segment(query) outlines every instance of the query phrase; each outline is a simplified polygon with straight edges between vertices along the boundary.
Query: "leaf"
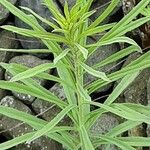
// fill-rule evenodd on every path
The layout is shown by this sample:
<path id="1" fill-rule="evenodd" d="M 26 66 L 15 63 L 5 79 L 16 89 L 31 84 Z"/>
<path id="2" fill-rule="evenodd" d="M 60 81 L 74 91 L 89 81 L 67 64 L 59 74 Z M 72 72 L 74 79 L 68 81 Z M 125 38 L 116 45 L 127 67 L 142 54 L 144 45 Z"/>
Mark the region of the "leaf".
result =
<path id="1" fill-rule="evenodd" d="M 134 72 L 136 73 L 130 74 L 125 76 L 118 85 L 117 85 L 113 91 L 105 101 L 104 104 L 110 105 L 111 104 L 115 101 L 124 90 L 130 85 L 139 74 L 139 72 Z"/>
<path id="2" fill-rule="evenodd" d="M 137 150 L 124 142 L 116 138 L 112 138 L 108 136 L 100 136 L 100 138 L 107 141 L 111 144 L 113 144 L 117 146 L 123 150 Z"/>
<path id="3" fill-rule="evenodd" d="M 28 124 L 32 127 L 37 130 L 39 130 L 47 124 L 47 122 L 32 115 L 21 111 L 16 110 L 13 108 L 8 107 L 4 106 L 0 106 L 0 114 L 6 115 L 8 117 L 19 120 Z M 54 132 L 56 128 L 52 128 L 55 129 L 51 132 L 46 134 L 48 137 L 57 141 L 70 149 L 74 149 L 75 145 L 71 142 L 70 144 L 69 141 L 66 141 L 65 138 L 62 137 L 59 133 L 58 131 L 58 133 L 54 133 Z M 2 144 L 2 148 L 4 146 L 9 146 L 10 148 L 14 146 L 14 144 L 17 145 L 17 141 L 16 143 L 12 143 L 17 140 L 14 140 L 16 139 L 12 140 L 11 140 L 7 142 L 5 142 L 1 144 L 0 143 L 0 148 Z M 22 139 L 22 136 L 21 136 L 17 138 L 18 143 L 20 138 Z M 23 140 L 22 142 L 24 142 Z"/>
<path id="4" fill-rule="evenodd" d="M 110 38 L 112 39 L 104 41 L 100 42 L 95 43 L 97 44 L 91 44 L 86 46 L 89 47 L 97 47 L 105 45 L 107 45 L 115 43 L 127 43 L 133 45 L 137 47 L 137 51 L 142 52 L 141 47 L 140 49 L 140 45 L 139 47 L 138 45 L 135 41 L 130 38 L 126 37 L 113 37 L 115 38 Z"/>
<path id="5" fill-rule="evenodd" d="M 95 150 L 90 139 L 86 130 L 84 126 L 83 125 L 80 129 L 81 134 L 80 132 L 82 140 L 82 142 L 83 146 L 82 144 L 83 148 L 83 149 L 88 150 L 88 149 L 91 150 Z"/>
<path id="6" fill-rule="evenodd" d="M 111 39 L 113 37 L 117 36 L 118 32 L 121 28 L 125 26 L 133 20 L 145 7 L 149 4 L 150 0 L 146 0 L 145 2 L 145 0 L 141 0 L 130 12 L 113 27 L 112 30 L 111 30 L 106 34 L 105 35 L 102 39 L 104 40 L 105 39 Z"/>
<path id="7" fill-rule="evenodd" d="M 29 12 L 37 18 L 43 22 L 47 24 L 51 27 L 55 29 L 59 29 L 59 27 L 46 19 L 42 17 L 29 8 L 27 7 L 22 7 L 21 5 L 21 8 Z"/>
<path id="8" fill-rule="evenodd" d="M 70 105 L 68 106 L 64 109 L 53 119 L 41 129 L 36 132 L 27 142 L 28 143 L 29 143 L 45 134 L 52 130 L 63 118 L 69 111 L 75 107 L 74 105 Z"/>
<path id="9" fill-rule="evenodd" d="M 141 122 L 136 122 L 128 120 L 126 121 L 111 129 L 106 135 L 110 137 L 118 136 L 119 135 L 129 130 L 130 129 L 131 129 L 143 123 Z"/>
<path id="10" fill-rule="evenodd" d="M 27 133 L 21 136 L 15 138 L 6 142 L 0 144 L 0 149 L 3 150 L 7 150 L 15 146 L 25 142 L 34 135 L 35 132 L 30 132 L 32 133 Z"/>
<path id="11" fill-rule="evenodd" d="M 48 8 L 55 18 L 59 21 L 63 23 L 64 22 L 66 22 L 65 18 L 63 16 L 59 11 L 55 4 L 54 4 L 53 0 L 44 0 L 44 3 Z"/>
<path id="12" fill-rule="evenodd" d="M 76 43 L 77 48 L 78 48 L 83 55 L 83 56 L 86 60 L 88 56 L 88 50 L 84 48 L 84 47 L 79 44 Z"/>
<path id="13" fill-rule="evenodd" d="M 37 38 L 50 40 L 60 42 L 68 43 L 66 39 L 62 36 L 52 33 L 51 33 L 44 31 L 37 31 L 21 28 L 16 27 L 14 26 L 8 25 L 5 25 L 1 26 L 1 28 L 6 30 L 11 31 L 18 34 L 30 37 L 35 37 Z"/>
<path id="14" fill-rule="evenodd" d="M 119 0 L 112 0 L 111 3 L 101 15 L 89 26 L 89 29 L 96 27 L 98 25 L 111 13 L 118 4 L 119 2 Z"/>
<path id="15" fill-rule="evenodd" d="M 126 56 L 127 56 L 133 52 L 136 52 L 137 51 L 137 47 L 135 46 L 131 46 L 129 47 L 124 49 L 119 51 L 120 52 L 117 52 L 108 57 L 102 61 L 92 66 L 92 68 L 97 69 L 95 68 L 99 68 L 106 65 L 116 61 L 120 59 L 125 57 Z"/>
<path id="16" fill-rule="evenodd" d="M 49 53 L 52 52 L 48 49 L 10 49 L 0 48 L 0 51 L 15 52 L 20 53 Z"/>
<path id="17" fill-rule="evenodd" d="M 150 141 L 149 143 L 150 139 L 149 137 L 119 137 L 118 139 L 124 142 L 125 143 L 127 143 L 129 145 L 136 146 L 149 147 L 150 145 Z"/>
<path id="18" fill-rule="evenodd" d="M 30 87 L 19 83 L 14 82 L 4 81 L 0 80 L 0 89 L 10 90 L 11 91 L 15 91 L 21 93 L 26 94 L 42 99 L 46 101 L 51 102 L 63 108 L 65 105 L 66 107 L 66 103 L 61 100 L 54 95 L 49 92 L 49 94 L 45 92 L 40 90 L 40 91 L 35 89 L 35 88 Z"/>
<path id="19" fill-rule="evenodd" d="M 109 75 L 108 76 L 108 77 L 112 82 L 117 80 L 127 75 L 127 74 L 131 74 L 135 72 L 135 71 L 139 71 L 144 69 L 148 67 L 150 67 L 150 52 L 146 52 L 146 53 L 142 55 L 142 56 L 135 60 L 131 63 L 122 69 L 113 73 Z M 91 93 L 104 86 L 108 84 L 108 83 L 100 79 L 97 80 L 92 83 L 90 83 L 87 87 L 86 85 L 86 89 L 88 89 L 89 93 Z"/>
<path id="20" fill-rule="evenodd" d="M 68 4 L 66 0 L 65 2 L 64 9 L 64 13 L 66 17 L 67 20 L 70 21 L 70 14 Z"/>
<path id="21" fill-rule="evenodd" d="M 100 78 L 105 81 L 110 82 L 109 78 L 107 78 L 106 74 L 104 72 L 100 72 L 95 70 L 83 63 L 80 63 L 81 65 L 85 70 L 85 71 L 94 76 Z"/>
<path id="22" fill-rule="evenodd" d="M 12 78 L 10 81 L 14 82 L 17 81 L 28 78 L 33 77 L 36 75 L 41 73 L 49 69 L 55 68 L 56 66 L 52 63 L 45 63 L 43 64 L 42 64 L 33 68 L 32 68 L 20 73 Z"/>
<path id="23" fill-rule="evenodd" d="M 57 56 L 54 60 L 54 65 L 56 65 L 58 61 L 65 57 L 68 53 L 70 50 L 71 49 L 65 49 L 65 51 L 64 49 L 62 53 L 59 53 L 61 54 Z"/>
<path id="24" fill-rule="evenodd" d="M 22 11 L 20 10 L 11 3 L 9 1 L 5 0 L 0 0 L 0 3 L 5 7 L 13 14 L 24 22 L 26 23 L 33 28 L 39 30 L 44 30 L 41 26 L 34 22 L 36 21 L 30 17 L 30 16 L 26 14 Z"/>
<path id="25" fill-rule="evenodd" d="M 84 36 L 88 36 L 100 33 L 105 31 L 113 27 L 116 23 L 112 23 L 110 24 L 102 25 L 97 27 L 85 30 L 79 37 L 80 38 Z"/>

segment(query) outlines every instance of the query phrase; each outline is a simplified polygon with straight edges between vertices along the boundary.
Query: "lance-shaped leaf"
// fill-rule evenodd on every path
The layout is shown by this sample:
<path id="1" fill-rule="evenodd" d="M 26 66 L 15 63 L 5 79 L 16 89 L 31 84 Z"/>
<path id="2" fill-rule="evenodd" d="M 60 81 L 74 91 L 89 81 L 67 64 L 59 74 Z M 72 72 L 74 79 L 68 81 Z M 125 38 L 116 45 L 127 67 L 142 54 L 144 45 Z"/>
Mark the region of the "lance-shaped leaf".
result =
<path id="1" fill-rule="evenodd" d="M 28 78 L 32 77 L 45 71 L 49 69 L 55 68 L 56 66 L 52 63 L 44 63 L 46 64 L 42 64 L 33 68 L 27 70 L 18 74 L 11 79 L 12 82 L 13 80 L 13 82 Z"/>
<path id="2" fill-rule="evenodd" d="M 20 53 L 37 53 L 35 54 L 40 53 L 48 53 L 52 52 L 48 49 L 10 49 L 0 48 L 0 51 L 15 52 Z"/>
<path id="3" fill-rule="evenodd" d="M 94 150 L 94 148 L 88 134 L 84 126 L 82 126 L 81 128 L 80 126 L 80 130 L 81 134 L 80 132 L 82 140 L 83 142 L 82 143 L 84 144 L 82 145 L 85 150 L 89 150 L 87 149 L 92 150 Z"/>
<path id="4" fill-rule="evenodd" d="M 108 136 L 101 136 L 100 134 L 100 138 L 109 142 L 109 144 L 113 144 L 117 146 L 123 150 L 137 150 L 126 143 L 116 138 L 112 138 Z"/>
<path id="5" fill-rule="evenodd" d="M 37 31 L 21 28 L 19 28 L 14 26 L 8 25 L 3 25 L 5 26 L 1 26 L 1 28 L 15 33 L 26 36 L 31 37 L 36 37 L 36 38 L 48 40 L 60 42 L 68 43 L 66 39 L 62 36 L 52 33 L 51 33 L 44 31 Z"/>
<path id="6" fill-rule="evenodd" d="M 34 140 L 40 137 L 53 129 L 64 117 L 71 109 L 75 108 L 75 105 L 70 105 L 68 106 L 64 109 L 53 119 L 46 125 L 41 129 L 36 132 L 31 138 L 31 140 L 30 138 L 27 142 L 29 143 Z"/>
<path id="7" fill-rule="evenodd" d="M 107 45 L 115 43 L 126 43 L 136 46 L 138 51 L 141 52 L 142 52 L 141 48 L 140 47 L 135 41 L 130 38 L 122 36 L 123 37 L 116 37 L 109 39 L 111 40 L 101 41 L 94 44 L 87 45 L 87 47 L 97 47 L 105 45 Z"/>
<path id="8" fill-rule="evenodd" d="M 62 50 L 64 51 L 54 59 L 54 64 L 55 64 L 60 60 L 66 56 L 70 50 L 71 49 L 64 49 L 66 50 Z"/>
<path id="9" fill-rule="evenodd" d="M 112 28 L 116 23 L 112 23 L 110 24 L 102 25 L 94 28 L 88 29 L 82 33 L 79 37 L 80 38 L 86 36 L 88 36 L 100 33 Z"/>
<path id="10" fill-rule="evenodd" d="M 110 82 L 110 80 L 106 75 L 104 72 L 97 71 L 83 63 L 80 63 L 84 70 L 90 74 L 96 77 L 103 79 L 105 81 Z"/>
<path id="11" fill-rule="evenodd" d="M 77 47 L 83 55 L 83 56 L 86 60 L 88 56 L 88 50 L 79 44 L 76 44 Z"/>
<path id="12" fill-rule="evenodd" d="M 108 16 L 114 9 L 118 4 L 119 2 L 119 0 L 112 0 L 111 4 L 110 4 L 104 12 L 89 26 L 90 29 L 97 26 L 98 25 L 107 17 L 108 17 Z"/>
<path id="13" fill-rule="evenodd" d="M 27 7 L 22 7 L 21 5 L 21 8 L 29 12 L 34 16 L 40 20 L 41 21 L 47 24 L 51 27 L 55 29 L 60 29 L 58 26 L 44 18 L 39 15 L 29 8 Z"/>

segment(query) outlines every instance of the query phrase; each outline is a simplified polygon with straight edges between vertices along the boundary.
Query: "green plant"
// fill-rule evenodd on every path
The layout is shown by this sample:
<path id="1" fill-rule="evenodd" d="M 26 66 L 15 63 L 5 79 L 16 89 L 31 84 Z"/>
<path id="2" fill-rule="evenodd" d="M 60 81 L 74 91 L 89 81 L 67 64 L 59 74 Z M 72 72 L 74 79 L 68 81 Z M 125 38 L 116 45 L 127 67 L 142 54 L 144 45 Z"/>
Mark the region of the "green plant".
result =
<path id="1" fill-rule="evenodd" d="M 105 73 L 96 71 L 97 68 L 108 64 L 118 60 L 136 51 L 141 52 L 141 48 L 131 39 L 125 36 L 126 33 L 142 25 L 150 20 L 150 13 L 144 13 L 148 11 L 145 7 L 149 4 L 150 0 L 143 0 L 127 15 L 123 19 L 117 23 L 108 24 L 104 25 L 100 25 L 103 20 L 112 12 L 119 2 L 119 0 L 113 0 L 106 10 L 93 22 L 89 24 L 88 19 L 95 11 L 89 11 L 91 5 L 94 0 L 77 0 L 76 4 L 69 10 L 68 6 L 66 1 L 64 8 L 64 16 L 59 12 L 52 0 L 43 0 L 45 4 L 53 14 L 56 24 L 42 18 L 37 14 L 28 8 L 21 7 L 30 13 L 29 16 L 6 0 L 0 0 L 0 4 L 4 6 L 12 13 L 30 26 L 33 30 L 19 28 L 14 26 L 8 25 L 1 26 L 1 28 L 26 36 L 39 38 L 46 45 L 48 49 L 34 50 L 30 50 L 27 52 L 54 53 L 54 59 L 53 63 L 48 63 L 40 65 L 34 68 L 27 68 L 26 66 L 15 64 L 0 63 L 0 65 L 14 76 L 10 81 L 0 81 L 0 88 L 27 94 L 37 97 L 55 104 L 63 110 L 53 119 L 49 123 L 36 117 L 5 106 L 0 106 L 0 113 L 14 119 L 22 121 L 33 127 L 36 131 L 29 133 L 0 144 L 0 149 L 7 149 L 24 142 L 30 142 L 41 136 L 45 135 L 52 139 L 53 139 L 64 145 L 66 149 L 75 150 L 79 149 L 86 150 L 93 150 L 97 147 L 103 144 L 114 144 L 124 150 L 134 150 L 136 146 L 150 146 L 150 138 L 138 137 L 119 137 L 120 134 L 144 122 L 145 123 L 150 124 L 149 107 L 135 104 L 120 103 L 115 103 L 116 99 L 123 91 L 137 76 L 141 70 L 150 67 L 150 52 L 147 52 L 137 59 L 122 69 L 114 73 L 106 75 Z M 126 119 L 127 120 L 114 128 L 105 135 L 92 135 L 90 132 L 90 128 L 97 119 L 99 117 L 105 112 L 110 112 Z M 110 44 L 120 42 L 131 44 L 131 46 L 118 52 L 92 67 L 87 66 L 85 63 L 87 58 L 101 46 Z M 63 87 L 66 97 L 66 101 L 62 101 L 56 96 L 42 87 L 31 78 L 34 76 L 40 78 L 54 81 L 60 83 Z M 121 78 L 121 81 L 103 104 L 92 101 L 90 94 L 100 88 Z M 109 30 L 99 41 L 93 44 L 87 44 L 87 37 L 107 30 Z M 73 121 L 73 126 L 56 126 L 66 114 Z M 86 72 L 98 78 L 94 82 L 87 84 L 83 84 L 84 73 Z M 44 30 L 39 24 L 37 20 L 40 20 L 46 23 L 53 28 L 52 34 Z M 51 68 L 56 68 L 58 72 L 59 77 L 56 77 L 43 72 Z M 26 50 L 2 49 L 1 47 L 0 51 L 10 51 L 23 52 Z M 136 20 L 133 19 L 141 13 L 145 15 L 141 18 Z M 68 47 L 66 49 L 62 49 L 59 44 L 62 42 Z M 90 105 L 98 106 L 99 108 L 95 110 L 90 110 Z M 18 83 L 17 81 L 21 81 L 23 83 Z M 70 134 L 74 132 L 77 135 Z"/>

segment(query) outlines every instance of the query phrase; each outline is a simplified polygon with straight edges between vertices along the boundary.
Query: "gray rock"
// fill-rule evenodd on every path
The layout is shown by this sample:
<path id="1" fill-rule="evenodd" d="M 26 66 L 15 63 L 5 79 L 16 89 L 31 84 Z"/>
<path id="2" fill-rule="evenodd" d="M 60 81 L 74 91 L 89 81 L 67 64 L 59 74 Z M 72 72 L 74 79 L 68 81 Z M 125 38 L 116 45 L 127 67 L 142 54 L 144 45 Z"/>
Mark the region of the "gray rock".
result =
<path id="1" fill-rule="evenodd" d="M 0 119 L 0 130 L 3 131 L 5 130 L 6 131 L 2 133 L 4 137 L 5 136 L 8 139 L 14 138 L 22 135 L 26 133 L 32 132 L 34 130 L 31 127 L 26 124 L 20 124 L 23 123 L 19 121 L 14 119 L 9 118 L 5 116 L 2 116 Z M 30 144 L 21 144 L 15 147 L 14 149 L 17 150 L 47 150 L 51 149 L 53 150 L 57 150 L 61 149 L 61 146 L 57 143 L 56 142 L 45 137 L 42 137 L 35 140 Z M 1 100 L 0 105 L 11 107 L 16 109 L 27 113 L 32 114 L 31 110 L 28 107 L 18 100 L 11 96 L 7 96 Z"/>
<path id="2" fill-rule="evenodd" d="M 34 56 L 30 55 L 20 55 L 22 56 L 17 56 L 12 58 L 9 62 L 10 63 L 15 63 L 24 65 L 31 68 L 37 66 L 41 64 L 47 63 L 50 61 L 46 60 L 42 60 Z M 15 92 L 12 91 L 12 92 L 14 96 L 28 104 L 32 103 L 35 98 L 36 97 L 29 96 L 31 95 L 22 94 Z M 34 78 L 36 81 L 42 85 L 44 85 L 46 81 L 41 79 L 35 78 Z M 10 80 L 12 77 L 12 75 L 11 74 L 6 72 L 5 74 L 5 78 L 6 80 Z M 47 72 L 50 73 L 50 70 Z"/>
<path id="3" fill-rule="evenodd" d="M 37 114 L 41 114 L 40 116 L 44 119 L 48 121 L 52 120 L 61 110 L 59 107 L 54 104 L 51 103 L 43 100 L 41 99 L 37 99 L 32 103 L 32 107 L 33 109 L 36 113 Z M 56 84 L 49 90 L 59 98 L 61 98 L 59 99 L 65 100 L 66 96 L 64 94 L 63 88 L 60 84 Z M 67 126 L 69 122 L 69 119 L 66 117 L 59 123 L 63 124 L 67 122 Z"/>
<path id="4" fill-rule="evenodd" d="M 1 31 L 0 36 L 0 48 L 4 48 L 8 49 L 12 48 L 16 48 L 18 47 L 18 43 L 19 42 L 15 41 L 15 34 L 11 32 L 5 31 Z M 9 60 L 13 55 L 13 53 L 5 52 L 0 51 L 0 62 L 8 62 Z M 3 79 L 3 75 L 4 73 L 2 68 L 0 66 L 0 79 Z"/>
<path id="5" fill-rule="evenodd" d="M 118 125 L 119 125 L 119 121 L 120 122 L 118 118 L 115 116 L 109 113 L 104 113 L 106 114 L 101 115 L 93 125 L 90 130 L 93 135 L 105 134 L 111 130 L 113 128 Z M 103 145 L 99 147 L 98 150 L 105 150 L 108 145 Z M 110 145 L 110 149 L 113 150 L 118 150 L 118 148 L 116 146 L 112 145 Z"/>
<path id="6" fill-rule="evenodd" d="M 128 103 L 134 103 L 146 105 L 148 104 L 147 97 L 147 93 L 146 91 L 147 87 L 147 83 L 150 76 L 150 68 L 146 68 L 148 69 L 144 69 L 138 76 L 126 89 L 123 94 L 124 94 L 125 100 Z M 127 59 L 123 66 L 124 67 L 134 60 L 138 58 L 141 55 L 138 53 L 134 53 L 130 55 Z"/>
<path id="7" fill-rule="evenodd" d="M 15 34 L 11 32 L 5 31 L 1 31 L 0 36 L 0 48 L 5 48 L 7 49 L 12 48 L 16 48 L 18 47 L 18 43 L 19 42 L 15 41 Z M 4 52 L 0 51 L 0 62 L 8 62 L 10 58 L 14 55 L 14 53 Z M 0 68 L 0 80 L 4 79 L 4 68 L 3 70 L 1 66 Z M 6 91 L 1 89 L 0 90 L 0 99 L 1 99 L 6 95 Z"/>
<path id="8" fill-rule="evenodd" d="M 147 93 L 146 91 L 147 87 L 147 83 L 150 76 L 150 68 L 147 68 L 140 72 L 140 73 L 136 78 L 124 91 L 121 96 L 122 97 L 124 97 L 124 101 L 127 103 L 131 103 L 138 104 L 146 105 L 148 104 L 147 97 Z M 128 135 L 132 137 L 133 136 L 141 136 L 145 137 L 146 135 L 146 131 L 143 125 L 143 124 L 140 125 L 128 131 Z M 130 55 L 129 56 L 125 62 L 123 66 L 124 67 L 126 66 L 134 60 L 141 56 L 142 55 L 138 53 L 134 53 Z M 142 147 L 137 147 L 138 150 L 142 150 Z"/>
<path id="9" fill-rule="evenodd" d="M 52 21 L 51 16 L 52 18 L 52 15 L 47 7 L 42 4 L 43 0 L 33 0 L 35 1 L 27 0 L 19 0 L 18 3 L 19 6 L 27 7 L 31 9 L 44 18 L 46 18 L 48 20 Z M 23 47 L 23 48 L 28 49 L 45 48 L 44 44 L 39 40 L 34 38 L 29 38 L 21 36 L 18 36 Z M 26 24 L 16 17 L 15 20 L 16 27 L 17 26 L 23 28 L 29 28 L 27 29 L 31 28 Z M 40 22 L 40 25 L 44 27 L 47 30 L 51 30 L 51 28 L 49 26 L 42 22 Z"/>
<path id="10" fill-rule="evenodd" d="M 90 66 L 92 66 L 98 63 L 99 62 L 103 61 L 105 59 L 118 51 L 119 51 L 120 48 L 118 44 L 111 44 L 113 45 L 102 46 L 99 48 L 88 58 L 87 63 Z M 109 74 L 113 72 L 118 70 L 120 68 L 118 64 L 117 66 L 117 62 L 113 62 L 115 63 L 112 63 L 100 68 L 98 68 L 95 70 L 106 72 L 104 73 Z M 83 82 L 88 83 L 89 83 L 98 78 L 95 78 L 94 76 L 87 74 L 85 76 L 85 81 Z M 95 92 L 97 92 L 106 91 L 112 84 L 110 84 L 102 88 Z M 89 38 L 89 44 L 94 43 L 97 38 L 96 36 L 94 41 L 94 38 Z"/>
<path id="11" fill-rule="evenodd" d="M 0 4 L 0 24 L 1 24 L 6 20 L 9 15 L 9 13 L 8 9 L 7 9 L 3 6 Z M 17 0 L 9 0 L 11 3 L 15 5 L 15 4 Z"/>

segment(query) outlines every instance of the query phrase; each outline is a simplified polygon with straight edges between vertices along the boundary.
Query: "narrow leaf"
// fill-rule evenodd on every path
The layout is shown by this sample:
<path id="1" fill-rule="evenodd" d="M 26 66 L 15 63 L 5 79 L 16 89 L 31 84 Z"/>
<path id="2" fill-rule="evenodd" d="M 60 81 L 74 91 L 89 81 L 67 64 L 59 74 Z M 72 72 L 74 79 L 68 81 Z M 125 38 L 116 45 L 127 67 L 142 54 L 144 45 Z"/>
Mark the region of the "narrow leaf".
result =
<path id="1" fill-rule="evenodd" d="M 70 50 L 68 49 L 64 49 L 66 50 L 62 50 L 64 51 L 54 59 L 54 65 L 58 63 L 57 62 L 66 56 Z"/>
<path id="2" fill-rule="evenodd" d="M 70 107 L 70 105 L 68 106 L 64 109 L 53 119 L 46 125 L 41 129 L 36 132 L 31 138 L 32 139 L 30 139 L 26 142 L 29 143 L 34 140 L 40 137 L 53 129 L 63 118 L 69 111 L 75 107 L 76 106 L 71 105 Z"/>
<path id="3" fill-rule="evenodd" d="M 105 81 L 110 82 L 109 78 L 107 78 L 106 74 L 103 72 L 101 72 L 97 71 L 83 63 L 80 63 L 81 65 L 85 70 L 85 71 L 94 76 L 102 79 Z"/>
<path id="4" fill-rule="evenodd" d="M 78 44 L 76 44 L 77 47 L 83 55 L 86 60 L 88 56 L 88 50 L 86 49 L 82 46 Z"/>
<path id="5" fill-rule="evenodd" d="M 45 63 L 43 64 L 42 64 L 33 68 L 27 70 L 21 73 L 20 73 L 12 78 L 11 81 L 13 82 L 28 78 L 32 77 L 45 71 L 49 69 L 57 67 L 52 63 Z"/>

